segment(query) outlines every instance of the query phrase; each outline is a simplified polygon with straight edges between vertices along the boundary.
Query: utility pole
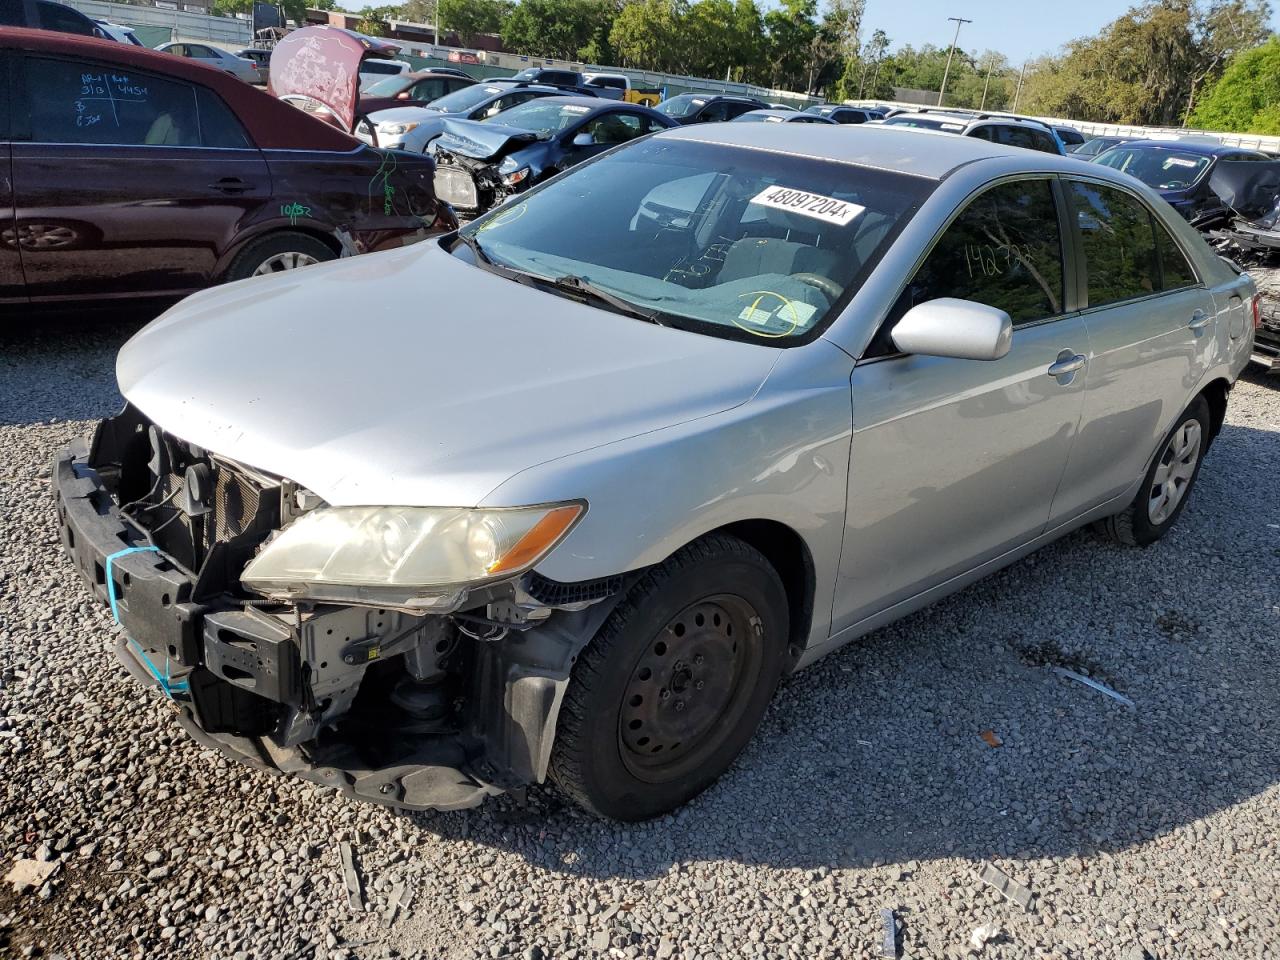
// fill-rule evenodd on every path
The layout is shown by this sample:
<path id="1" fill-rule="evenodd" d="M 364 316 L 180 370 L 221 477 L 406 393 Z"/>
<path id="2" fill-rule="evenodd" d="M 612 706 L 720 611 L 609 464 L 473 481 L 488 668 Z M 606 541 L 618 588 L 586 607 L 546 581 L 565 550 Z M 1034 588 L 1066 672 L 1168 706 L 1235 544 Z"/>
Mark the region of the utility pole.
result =
<path id="1" fill-rule="evenodd" d="M 437 47 L 441 46 L 440 29 L 440 7 L 439 0 L 436 0 L 434 11 L 434 24 L 433 28 L 434 38 L 434 42 Z"/>
<path id="2" fill-rule="evenodd" d="M 980 111 L 984 109 L 991 77 L 995 61 L 992 57 L 988 64 L 988 68 L 979 109 Z"/>
<path id="3" fill-rule="evenodd" d="M 958 36 L 962 25 L 966 23 L 971 23 L 974 21 L 968 19 L 957 17 L 949 17 L 948 20 L 956 22 L 956 29 L 952 44 L 949 50 L 947 62 L 944 71 L 944 75 L 938 97 L 937 106 L 942 106 L 950 68 L 958 40 Z"/>
<path id="4" fill-rule="evenodd" d="M 1020 73 L 1011 112 L 1016 113 L 1021 90 L 1026 70 L 1026 63 L 1024 60 Z"/>

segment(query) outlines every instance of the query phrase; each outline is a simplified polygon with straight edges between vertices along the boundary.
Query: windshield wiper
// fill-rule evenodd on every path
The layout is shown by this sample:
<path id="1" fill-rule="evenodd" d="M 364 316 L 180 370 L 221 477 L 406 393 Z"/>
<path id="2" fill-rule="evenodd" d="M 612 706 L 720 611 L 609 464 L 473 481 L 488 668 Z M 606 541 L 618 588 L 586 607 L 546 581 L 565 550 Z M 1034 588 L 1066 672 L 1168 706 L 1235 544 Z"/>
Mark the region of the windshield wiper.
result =
<path id="1" fill-rule="evenodd" d="M 621 313 L 661 326 L 667 326 L 657 312 L 646 310 L 576 275 L 565 275 L 545 282 L 557 288 L 582 294 L 606 305 Z"/>
<path id="2" fill-rule="evenodd" d="M 487 271 L 522 284 L 531 286 L 543 279 L 539 277 L 495 262 L 482 247 L 474 236 L 459 232 L 456 236 L 457 241 L 463 243 L 474 255 L 477 266 Z"/>

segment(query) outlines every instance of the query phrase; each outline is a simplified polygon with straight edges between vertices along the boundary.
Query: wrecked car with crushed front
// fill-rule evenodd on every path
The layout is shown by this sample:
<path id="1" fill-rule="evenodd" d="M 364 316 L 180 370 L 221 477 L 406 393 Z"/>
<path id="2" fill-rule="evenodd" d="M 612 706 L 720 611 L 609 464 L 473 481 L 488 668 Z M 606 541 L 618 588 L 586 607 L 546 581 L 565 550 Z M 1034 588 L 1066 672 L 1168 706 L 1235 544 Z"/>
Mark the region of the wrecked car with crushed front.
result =
<path id="1" fill-rule="evenodd" d="M 1253 281 L 1228 267 L 1151 190 L 1112 170 L 971 138 L 940 137 L 920 151 L 918 133 L 861 125 L 835 135 L 818 124 L 717 124 L 666 130 L 588 160 L 438 241 L 219 287 L 190 297 L 138 333 L 120 352 L 116 374 L 128 407 L 54 459 L 54 489 L 64 548 L 122 629 L 117 651 L 138 676 L 174 700 L 180 721 L 195 739 L 232 757 L 397 807 L 454 809 L 549 779 L 595 814 L 635 821 L 671 810 L 716 781 L 748 743 L 782 676 L 1093 521 L 1130 546 L 1158 541 L 1182 512 L 1252 342 Z"/>

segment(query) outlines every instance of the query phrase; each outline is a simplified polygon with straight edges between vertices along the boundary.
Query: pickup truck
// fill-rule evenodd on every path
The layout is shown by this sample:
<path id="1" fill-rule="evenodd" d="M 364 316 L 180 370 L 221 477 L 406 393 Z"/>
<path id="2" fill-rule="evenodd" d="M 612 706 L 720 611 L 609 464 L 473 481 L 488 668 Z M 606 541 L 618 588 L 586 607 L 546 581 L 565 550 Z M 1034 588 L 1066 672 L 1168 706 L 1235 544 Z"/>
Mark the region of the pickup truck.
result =
<path id="1" fill-rule="evenodd" d="M 584 75 L 577 71 L 549 68 L 528 68 L 517 73 L 509 79 L 514 81 L 543 84 L 557 87 L 586 96 L 606 96 L 600 88 L 588 86 Z"/>
<path id="2" fill-rule="evenodd" d="M 637 88 L 629 77 L 623 74 L 605 73 L 589 73 L 584 75 L 585 85 L 595 91 L 599 97 L 646 105 L 652 107 L 661 101 L 661 91 L 655 88 Z"/>

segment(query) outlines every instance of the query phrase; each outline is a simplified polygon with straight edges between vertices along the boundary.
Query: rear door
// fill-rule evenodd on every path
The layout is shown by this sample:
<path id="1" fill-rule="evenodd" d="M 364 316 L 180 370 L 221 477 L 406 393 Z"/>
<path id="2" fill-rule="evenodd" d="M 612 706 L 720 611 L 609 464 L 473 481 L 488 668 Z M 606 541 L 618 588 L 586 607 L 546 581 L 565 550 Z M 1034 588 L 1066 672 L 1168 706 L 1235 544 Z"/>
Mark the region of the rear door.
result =
<path id="1" fill-rule="evenodd" d="M 13 58 L 8 51 L 0 50 L 0 302 L 26 301 L 14 211 L 9 134 L 9 124 L 11 104 L 9 72 Z"/>
<path id="2" fill-rule="evenodd" d="M 1080 438 L 1073 451 L 1055 507 L 1055 517 L 1064 520 L 1123 493 L 1141 477 L 1159 441 L 1190 400 L 1189 392 L 1207 370 L 1214 347 L 1216 305 L 1178 244 L 1139 197 L 1114 185 L 1082 180 L 1064 181 L 1082 264 L 1082 300 L 1093 352 L 1088 366 L 1086 399 Z"/>
<path id="3" fill-rule="evenodd" d="M 267 164 L 229 108 L 211 90 L 176 79 L 102 62 L 27 54 L 21 76 L 27 93 L 19 97 L 11 164 L 16 216 L 28 293 L 33 300 L 186 293 L 212 283 L 217 261 L 232 245 L 247 214 L 271 199 L 271 183 Z"/>

